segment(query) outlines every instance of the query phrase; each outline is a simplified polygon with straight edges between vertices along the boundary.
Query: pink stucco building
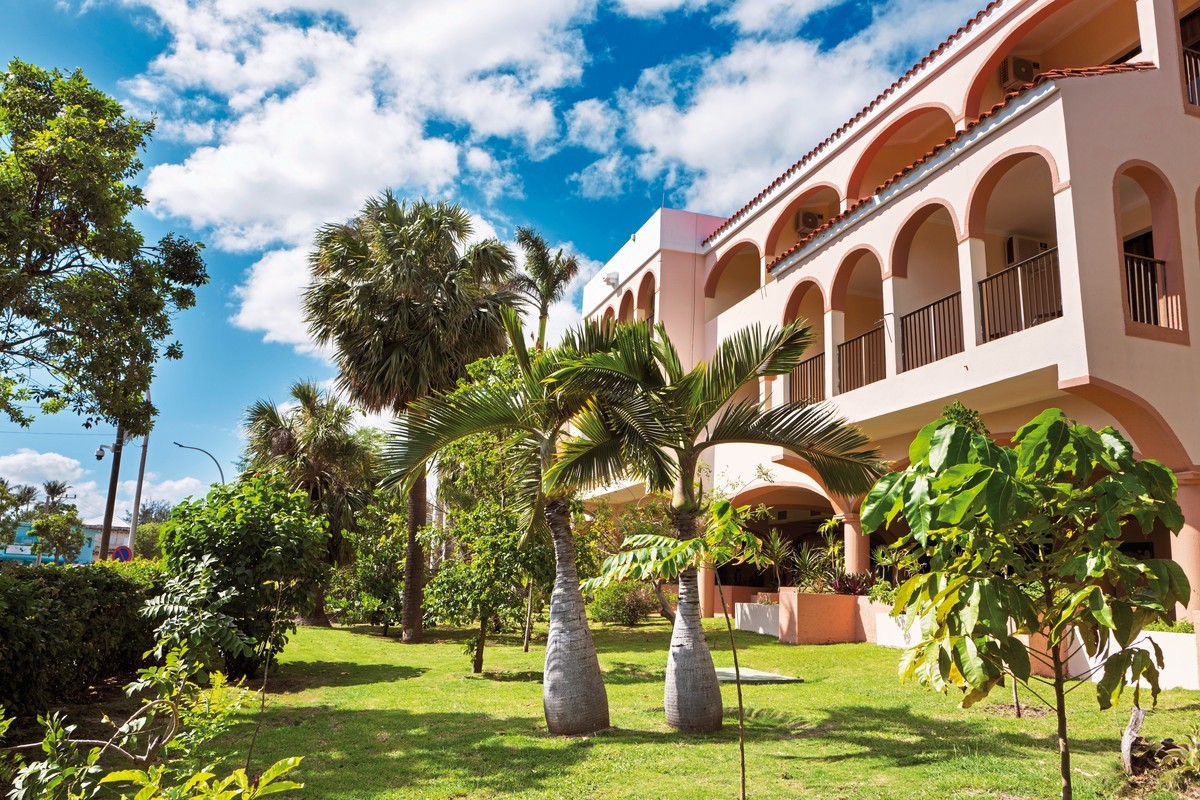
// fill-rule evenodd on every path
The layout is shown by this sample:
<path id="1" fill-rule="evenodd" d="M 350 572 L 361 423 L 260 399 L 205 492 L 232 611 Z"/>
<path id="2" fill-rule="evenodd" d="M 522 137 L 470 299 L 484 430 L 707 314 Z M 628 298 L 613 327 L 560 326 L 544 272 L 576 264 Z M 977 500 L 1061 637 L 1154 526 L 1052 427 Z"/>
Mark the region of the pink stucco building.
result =
<path id="1" fill-rule="evenodd" d="M 1056 406 L 1090 425 L 1112 425 L 1125 432 L 1143 457 L 1158 458 L 1177 472 L 1187 525 L 1179 536 L 1155 535 L 1149 545 L 1155 556 L 1176 558 L 1192 581 L 1191 611 L 1200 611 L 1200 340 L 1200 223 L 1200 0 L 996 0 L 728 219 L 663 208 L 642 227 L 584 290 L 585 315 L 663 321 L 686 360 L 704 359 L 721 338 L 752 322 L 809 321 L 817 335 L 811 358 L 787 380 L 766 381 L 758 388 L 767 403 L 797 398 L 832 401 L 901 465 L 914 433 L 955 398 L 980 412 L 1001 440 L 1045 407 Z M 872 542 L 858 534 L 857 499 L 832 495 L 793 455 L 763 446 L 722 446 L 711 454 L 711 480 L 738 488 L 738 501 L 771 506 L 775 525 L 796 538 L 811 535 L 819 521 L 835 513 L 845 519 L 848 570 L 867 570 Z M 607 492 L 615 503 L 635 499 L 642 490 L 634 484 Z M 713 611 L 712 575 L 700 584 L 705 613 Z M 729 583 L 753 584 L 751 576 L 729 575 Z M 758 590 L 731 588 L 732 600 Z M 772 480 L 754 477 L 767 466 Z"/>

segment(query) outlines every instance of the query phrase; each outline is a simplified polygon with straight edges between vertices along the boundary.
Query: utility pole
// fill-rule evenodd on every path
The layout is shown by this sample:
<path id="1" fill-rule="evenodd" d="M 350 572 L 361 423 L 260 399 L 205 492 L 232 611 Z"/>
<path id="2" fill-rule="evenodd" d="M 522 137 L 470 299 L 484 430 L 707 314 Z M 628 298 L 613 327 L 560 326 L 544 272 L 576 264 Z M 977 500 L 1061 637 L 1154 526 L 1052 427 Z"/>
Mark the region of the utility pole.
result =
<path id="1" fill-rule="evenodd" d="M 116 439 L 112 447 L 113 461 L 111 470 L 101 542 L 100 553 L 100 561 L 108 560 L 109 555 L 113 518 L 119 478 L 120 464 L 125 435 L 123 422 L 118 422 Z"/>
<path id="2" fill-rule="evenodd" d="M 145 469 L 147 456 L 149 434 L 147 433 L 143 438 L 142 450 L 140 458 L 138 477 L 135 492 L 134 505 L 131 516 L 129 546 L 132 553 L 134 550 L 137 527 L 138 526 Z"/>

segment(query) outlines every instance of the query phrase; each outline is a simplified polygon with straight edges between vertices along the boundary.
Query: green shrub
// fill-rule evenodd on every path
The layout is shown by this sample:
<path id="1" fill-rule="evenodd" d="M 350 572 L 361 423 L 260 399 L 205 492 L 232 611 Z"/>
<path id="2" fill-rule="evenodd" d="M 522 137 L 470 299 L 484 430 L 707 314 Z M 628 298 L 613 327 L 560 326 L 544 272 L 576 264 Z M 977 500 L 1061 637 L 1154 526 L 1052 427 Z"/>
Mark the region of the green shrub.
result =
<path id="1" fill-rule="evenodd" d="M 868 593 L 869 598 L 872 602 L 890 605 L 894 605 L 897 594 L 897 587 L 886 581 L 879 581 L 872 585 Z"/>
<path id="2" fill-rule="evenodd" d="M 1194 623 L 1188 620 L 1180 620 L 1170 623 L 1156 620 L 1145 625 L 1144 630 L 1151 631 L 1177 633 L 1196 633 Z"/>
<path id="3" fill-rule="evenodd" d="M 325 519 L 311 509 L 307 494 L 290 490 L 277 476 L 254 474 L 231 484 L 214 486 L 205 499 L 184 501 L 174 509 L 172 519 L 163 529 L 162 542 L 169 570 L 178 573 L 210 556 L 214 598 L 231 592 L 234 596 L 222 611 L 235 619 L 242 634 L 256 645 L 254 655 L 226 653 L 226 668 L 233 679 L 255 675 L 263 663 L 282 650 L 295 626 L 291 619 L 311 608 L 315 592 L 325 571 L 324 559 L 327 539 Z"/>
<path id="4" fill-rule="evenodd" d="M 642 583 L 613 583 L 596 590 L 588 607 L 589 616 L 596 621 L 626 626 L 636 625 L 658 609 L 658 603 L 651 587 Z"/>
<path id="5" fill-rule="evenodd" d="M 0 570 L 0 705 L 18 715 L 32 715 L 55 704 L 80 699 L 97 681 L 135 671 L 154 642 L 151 625 L 138 611 L 161 581 L 145 563 L 130 562 L 136 566 L 105 564 L 81 566 L 33 566 L 12 565 Z"/>
<path id="6" fill-rule="evenodd" d="M 152 522 L 138 523 L 134 541 L 134 556 L 149 559 L 160 559 L 163 555 L 161 544 L 161 534 L 164 523 Z"/>

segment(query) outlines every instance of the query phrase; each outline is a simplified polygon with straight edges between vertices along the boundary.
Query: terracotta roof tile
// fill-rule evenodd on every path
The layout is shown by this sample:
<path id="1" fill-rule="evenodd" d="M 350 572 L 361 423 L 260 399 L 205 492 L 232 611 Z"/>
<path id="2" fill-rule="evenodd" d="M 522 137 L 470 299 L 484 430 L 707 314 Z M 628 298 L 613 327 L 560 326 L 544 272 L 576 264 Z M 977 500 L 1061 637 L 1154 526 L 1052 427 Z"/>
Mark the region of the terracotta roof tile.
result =
<path id="1" fill-rule="evenodd" d="M 1033 89 L 1046 83 L 1064 79 L 1143 71 L 1156 69 L 1156 65 L 1150 62 L 1136 62 L 1094 67 L 1051 70 L 1040 74 L 1032 81 L 1006 94 L 1002 101 L 966 124 L 964 129 L 926 153 L 920 158 L 893 175 L 875 189 L 872 195 L 858 200 L 843 212 L 832 217 L 775 259 L 767 268 L 771 272 L 783 261 L 798 251 L 822 233 L 851 215 L 874 197 L 926 163 L 985 121 L 1006 108 L 1015 100 Z"/>
<path id="2" fill-rule="evenodd" d="M 703 241 L 705 245 L 726 230 L 779 186 L 841 137 L 923 68 L 934 60 L 959 39 L 986 19 L 1005 0 L 994 0 L 951 35 L 882 92 L 859 112 L 785 171 L 729 218 Z"/>

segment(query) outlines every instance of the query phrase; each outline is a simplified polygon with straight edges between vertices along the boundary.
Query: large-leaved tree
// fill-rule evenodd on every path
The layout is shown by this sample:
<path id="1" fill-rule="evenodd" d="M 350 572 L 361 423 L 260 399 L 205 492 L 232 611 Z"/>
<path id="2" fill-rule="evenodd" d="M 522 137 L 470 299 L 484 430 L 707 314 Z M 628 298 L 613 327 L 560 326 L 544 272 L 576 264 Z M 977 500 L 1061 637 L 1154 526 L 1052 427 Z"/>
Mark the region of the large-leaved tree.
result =
<path id="1" fill-rule="evenodd" d="M 910 467 L 884 476 L 870 492 L 861 510 L 865 533 L 896 522 L 901 536 L 896 546 L 921 559 L 929 568 L 911 577 L 898 590 L 894 613 L 908 613 L 911 631 L 919 638 L 901 659 L 900 674 L 946 692 L 951 685 L 963 691 L 963 708 L 984 698 L 1009 675 L 1037 694 L 1030 684 L 1040 679 L 1052 693 L 1045 701 L 1056 710 L 1063 800 L 1071 800 L 1072 790 L 1065 696 L 1069 678 L 1103 672 L 1095 687 L 1100 707 L 1110 708 L 1130 684 L 1137 702 L 1143 681 L 1156 699 L 1163 654 L 1155 642 L 1139 638 L 1146 623 L 1164 618 L 1191 591 L 1181 567 L 1170 559 L 1140 560 L 1121 551 L 1126 541 L 1144 541 L 1158 523 L 1177 533 L 1183 523 L 1174 473 L 1157 461 L 1136 459 L 1131 444 L 1112 428 L 1097 429 L 1070 421 L 1060 409 L 1049 409 L 1019 429 L 1008 448 L 954 420 L 941 419 L 923 429 L 910 447 Z M 1068 665 L 1080 651 L 1087 653 L 1094 668 L 1072 677 Z M 1015 634 L 1026 634 L 1043 646 L 1031 646 Z"/>

